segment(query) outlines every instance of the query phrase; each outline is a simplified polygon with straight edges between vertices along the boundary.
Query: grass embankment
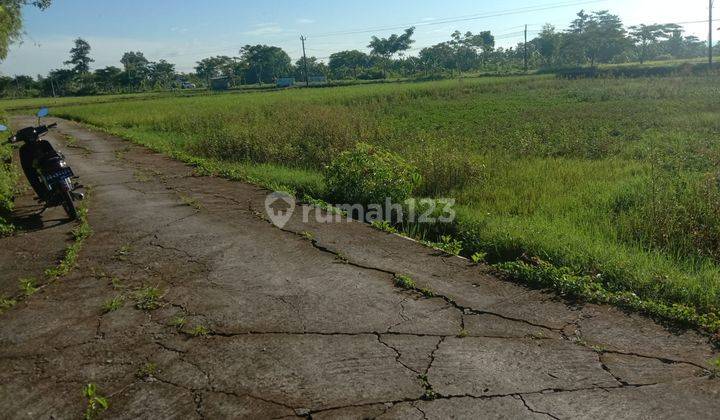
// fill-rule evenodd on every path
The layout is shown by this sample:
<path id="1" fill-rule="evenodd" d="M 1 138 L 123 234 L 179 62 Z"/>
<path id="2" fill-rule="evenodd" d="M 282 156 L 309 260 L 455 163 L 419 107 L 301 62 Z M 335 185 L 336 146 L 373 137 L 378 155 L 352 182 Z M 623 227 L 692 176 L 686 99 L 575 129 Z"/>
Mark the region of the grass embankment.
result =
<path id="1" fill-rule="evenodd" d="M 676 304 L 688 322 L 714 328 L 720 301 L 720 195 L 716 165 L 720 157 L 719 76 L 687 76 L 683 77 L 568 81 L 545 77 L 467 80 L 395 85 L 380 85 L 208 97 L 172 98 L 59 108 L 55 113 L 94 125 L 223 175 L 324 198 L 323 168 L 342 151 L 361 141 L 393 151 L 414 164 L 424 177 L 416 195 L 457 198 L 458 222 L 447 231 L 463 241 L 464 253 L 484 252 L 492 264 L 534 260 L 551 264 L 504 266 L 532 283 L 562 289 L 563 279 L 592 280 L 592 290 L 600 286 L 607 302 L 634 296 L 651 309 L 629 305 L 664 317 Z M 570 294 L 588 296 L 596 292 L 577 290 Z"/>
<path id="2" fill-rule="evenodd" d="M 12 210 L 14 195 L 17 179 L 17 172 L 12 162 L 12 149 L 9 143 L 5 140 L 9 136 L 9 132 L 0 132 L 0 236 L 7 235 L 13 231 L 13 227 L 7 219 Z M 7 126 L 8 124 L 2 109 L 0 109 L 0 123 Z"/>

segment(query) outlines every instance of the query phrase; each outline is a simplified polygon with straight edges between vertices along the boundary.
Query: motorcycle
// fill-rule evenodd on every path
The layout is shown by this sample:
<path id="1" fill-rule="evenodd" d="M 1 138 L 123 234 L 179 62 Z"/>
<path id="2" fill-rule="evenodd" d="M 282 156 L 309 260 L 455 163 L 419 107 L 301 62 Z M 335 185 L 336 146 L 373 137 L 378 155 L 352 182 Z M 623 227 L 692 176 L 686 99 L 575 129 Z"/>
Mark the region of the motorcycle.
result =
<path id="1" fill-rule="evenodd" d="M 77 177 L 67 163 L 63 154 L 55 150 L 49 141 L 40 138 L 51 129 L 56 127 L 57 123 L 46 125 L 40 125 L 41 119 L 49 114 L 49 110 L 44 107 L 37 112 L 38 123 L 37 127 L 27 127 L 20 130 L 7 140 L 11 143 L 24 142 L 19 151 L 21 164 L 24 173 L 40 201 L 44 203 L 43 211 L 51 207 L 62 206 L 71 221 L 77 219 L 78 215 L 75 201 L 84 199 L 84 195 L 76 190 L 83 187 L 75 181 Z M 7 131 L 7 127 L 0 125 L 0 132 Z"/>

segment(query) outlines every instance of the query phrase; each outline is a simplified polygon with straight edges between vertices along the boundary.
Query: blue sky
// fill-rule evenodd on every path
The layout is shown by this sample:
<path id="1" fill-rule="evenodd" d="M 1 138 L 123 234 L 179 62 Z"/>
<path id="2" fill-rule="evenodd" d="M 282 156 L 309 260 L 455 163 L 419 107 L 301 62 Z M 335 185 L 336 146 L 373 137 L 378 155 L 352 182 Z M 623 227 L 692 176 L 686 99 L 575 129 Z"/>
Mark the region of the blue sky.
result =
<path id="1" fill-rule="evenodd" d="M 213 55 L 236 55 L 241 45 L 261 43 L 280 46 L 295 60 L 301 56 L 300 34 L 307 34 L 308 55 L 326 57 L 332 52 L 347 49 L 364 49 L 371 35 L 385 36 L 401 30 L 392 28 L 417 24 L 416 43 L 410 54 L 425 46 L 446 40 L 454 30 L 469 31 L 493 30 L 499 46 L 513 46 L 522 39 L 522 25 L 529 23 L 532 37 L 547 21 L 563 29 L 580 9 L 593 10 L 607 9 L 621 16 L 628 25 L 640 23 L 697 21 L 707 19 L 708 0 L 602 0 L 598 1 L 548 0 L 444 0 L 388 0 L 340 1 L 320 0 L 303 2 L 286 0 L 246 1 L 232 0 L 130 0 L 118 1 L 96 0 L 55 0 L 51 8 L 42 13 L 30 7 L 26 9 L 26 35 L 23 43 L 14 45 L 7 59 L 0 64 L 0 74 L 45 74 L 49 69 L 62 67 L 74 38 L 81 37 L 91 42 L 94 68 L 118 64 L 123 52 L 141 50 L 151 60 L 165 59 L 176 64 L 179 71 L 189 71 L 199 59 Z M 698 23 L 685 25 L 690 33 L 707 40 L 707 24 Z M 472 17 L 458 22 L 442 23 L 443 18 Z M 540 9 L 561 4 L 565 6 Z"/>

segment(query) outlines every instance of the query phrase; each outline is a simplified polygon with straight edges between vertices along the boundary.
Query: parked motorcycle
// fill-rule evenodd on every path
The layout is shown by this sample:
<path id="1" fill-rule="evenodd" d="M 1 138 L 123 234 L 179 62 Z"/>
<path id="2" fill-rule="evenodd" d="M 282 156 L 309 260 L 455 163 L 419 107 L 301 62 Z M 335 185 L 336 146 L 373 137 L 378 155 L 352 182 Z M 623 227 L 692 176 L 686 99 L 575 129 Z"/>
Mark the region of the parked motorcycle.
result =
<path id="1" fill-rule="evenodd" d="M 40 138 L 51 129 L 56 127 L 57 123 L 46 125 L 40 125 L 41 119 L 49 114 L 49 110 L 43 106 L 37 113 L 38 123 L 37 127 L 27 127 L 20 130 L 8 139 L 9 143 L 24 142 L 19 151 L 21 165 L 25 175 L 39 199 L 45 205 L 44 209 L 61 205 L 71 220 L 76 219 L 78 215 L 74 200 L 82 200 L 84 195 L 76 190 L 82 187 L 75 181 L 77 178 L 61 153 L 55 150 L 49 141 Z M 7 127 L 0 125 L 0 132 L 7 131 Z"/>

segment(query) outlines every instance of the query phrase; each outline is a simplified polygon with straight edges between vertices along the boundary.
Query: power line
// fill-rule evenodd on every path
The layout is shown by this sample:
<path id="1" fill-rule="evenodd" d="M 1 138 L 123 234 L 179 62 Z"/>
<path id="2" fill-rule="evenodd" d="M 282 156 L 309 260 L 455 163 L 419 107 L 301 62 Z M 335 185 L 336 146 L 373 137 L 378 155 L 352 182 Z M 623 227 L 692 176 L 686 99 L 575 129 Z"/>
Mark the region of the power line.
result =
<path id="1" fill-rule="evenodd" d="M 320 38 L 346 35 L 370 33 L 391 30 L 401 29 L 413 26 L 428 26 L 467 21 L 478 20 L 524 13 L 542 11 L 586 4 L 605 2 L 609 0 L 585 0 L 583 1 L 577 1 L 557 3 L 544 5 L 529 6 L 501 11 L 484 13 L 447 18 L 426 22 L 421 22 L 398 24 L 390 26 L 360 29 L 345 31 L 322 33 L 311 36 L 311 38 Z"/>

